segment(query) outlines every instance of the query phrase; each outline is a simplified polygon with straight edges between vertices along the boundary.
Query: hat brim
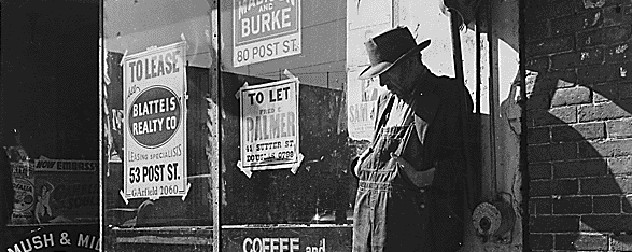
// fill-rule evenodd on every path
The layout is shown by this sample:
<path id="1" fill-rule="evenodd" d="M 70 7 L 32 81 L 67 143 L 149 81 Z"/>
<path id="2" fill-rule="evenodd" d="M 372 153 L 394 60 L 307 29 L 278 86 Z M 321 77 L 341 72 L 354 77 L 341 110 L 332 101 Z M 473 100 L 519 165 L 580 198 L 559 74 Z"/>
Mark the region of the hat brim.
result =
<path id="1" fill-rule="evenodd" d="M 392 62 L 384 61 L 378 63 L 378 64 L 368 67 L 361 72 L 358 78 L 360 80 L 364 80 L 372 78 L 388 70 L 393 66 L 397 64 L 400 60 L 420 52 L 421 51 L 430 44 L 431 40 L 425 40 Z"/>

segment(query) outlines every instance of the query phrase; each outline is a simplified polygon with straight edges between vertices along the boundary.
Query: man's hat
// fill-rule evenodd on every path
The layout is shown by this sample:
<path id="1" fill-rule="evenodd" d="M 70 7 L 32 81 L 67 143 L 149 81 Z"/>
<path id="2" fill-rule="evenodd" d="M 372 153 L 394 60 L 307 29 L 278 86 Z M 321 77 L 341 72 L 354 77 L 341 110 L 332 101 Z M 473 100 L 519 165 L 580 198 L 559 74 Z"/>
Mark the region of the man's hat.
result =
<path id="1" fill-rule="evenodd" d="M 418 45 L 407 27 L 397 27 L 396 28 L 386 31 L 364 43 L 369 57 L 370 66 L 360 73 L 358 80 L 370 79 L 386 71 L 396 64 L 402 59 L 418 53 L 430 44 L 430 40 L 426 40 L 419 44 Z"/>

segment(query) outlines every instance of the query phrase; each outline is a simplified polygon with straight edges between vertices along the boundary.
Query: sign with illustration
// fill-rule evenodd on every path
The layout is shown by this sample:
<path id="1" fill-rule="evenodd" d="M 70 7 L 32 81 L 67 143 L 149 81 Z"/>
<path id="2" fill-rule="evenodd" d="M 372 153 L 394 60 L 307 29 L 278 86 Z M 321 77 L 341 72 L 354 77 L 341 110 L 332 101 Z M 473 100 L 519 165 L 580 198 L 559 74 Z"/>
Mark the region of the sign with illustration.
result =
<path id="1" fill-rule="evenodd" d="M 37 172 L 34 181 L 34 195 L 35 199 L 34 214 L 35 223 L 93 223 L 98 222 L 99 214 L 99 191 L 97 170 L 91 173 L 81 172 L 65 173 L 55 172 Z"/>
<path id="2" fill-rule="evenodd" d="M 288 56 L 296 55 L 301 53 L 300 3 L 301 0 L 259 1 L 247 0 L 235 0 L 233 24 L 234 22 L 234 39 L 233 62 L 235 67 L 239 67 L 249 65 L 255 63 Z"/>
<path id="3" fill-rule="evenodd" d="M 354 70 L 349 71 L 348 78 L 347 98 L 348 114 L 347 119 L 348 121 L 349 137 L 354 140 L 365 140 L 372 141 L 377 113 L 377 100 L 380 94 L 387 90 L 383 87 L 379 87 L 379 77 L 367 80 L 358 80 L 357 77 L 363 68 L 359 68 Z"/>
<path id="4" fill-rule="evenodd" d="M 11 215 L 11 224 L 29 224 L 33 222 L 33 211 L 36 203 L 34 195 L 35 195 L 35 190 L 32 178 L 26 178 L 14 177 L 13 182 L 14 196 L 13 211 Z"/>
<path id="5" fill-rule="evenodd" d="M 186 166 L 186 71 L 185 64 L 186 41 L 177 43 L 151 49 L 147 51 L 125 57 L 123 61 L 124 79 L 123 83 L 124 99 L 123 124 L 125 153 L 124 154 L 124 187 L 121 194 L 125 200 L 132 198 L 155 198 L 167 196 L 178 196 L 185 197 L 188 189 Z"/>
<path id="6" fill-rule="evenodd" d="M 290 79 L 281 81 L 252 86 L 244 86 L 239 90 L 240 102 L 240 147 L 241 155 L 240 168 L 250 170 L 259 170 L 291 168 L 298 165 L 301 161 L 299 152 L 298 95 L 298 79 Z"/>

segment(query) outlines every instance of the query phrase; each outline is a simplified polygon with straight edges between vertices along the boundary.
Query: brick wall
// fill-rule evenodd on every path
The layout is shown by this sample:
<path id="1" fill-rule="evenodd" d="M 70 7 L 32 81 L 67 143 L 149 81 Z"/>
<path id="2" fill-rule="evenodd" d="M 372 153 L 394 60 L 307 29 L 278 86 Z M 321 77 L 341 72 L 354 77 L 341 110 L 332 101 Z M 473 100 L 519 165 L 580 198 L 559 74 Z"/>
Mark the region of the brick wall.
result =
<path id="1" fill-rule="evenodd" d="M 527 0 L 525 12 L 525 48 L 527 75 L 527 88 L 529 95 L 527 109 L 530 181 L 530 244 L 533 251 L 582 250 L 605 251 L 632 251 L 632 76 L 632 9 L 632 1 L 616 0 Z"/>

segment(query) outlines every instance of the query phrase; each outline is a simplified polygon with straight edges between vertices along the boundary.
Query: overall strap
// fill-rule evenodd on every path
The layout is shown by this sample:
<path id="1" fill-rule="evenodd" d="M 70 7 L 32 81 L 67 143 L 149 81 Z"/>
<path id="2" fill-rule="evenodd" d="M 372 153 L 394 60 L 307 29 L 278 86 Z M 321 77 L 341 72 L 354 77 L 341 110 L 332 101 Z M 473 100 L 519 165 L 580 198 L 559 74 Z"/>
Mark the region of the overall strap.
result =
<path id="1" fill-rule="evenodd" d="M 389 94 L 386 108 L 384 110 L 381 116 L 378 118 L 375 131 L 372 139 L 373 143 L 371 148 L 375 150 L 375 146 L 377 143 L 377 138 L 384 125 L 387 123 L 385 118 L 388 118 L 389 114 L 394 102 L 395 98 L 393 94 Z M 378 106 L 377 109 L 377 113 L 380 113 L 379 108 Z M 379 101 L 378 104 L 379 106 Z"/>
<path id="2" fill-rule="evenodd" d="M 393 154 L 400 156 L 403 154 L 406 149 L 409 140 L 412 134 L 415 130 L 415 125 L 414 120 L 409 119 L 412 115 L 412 111 L 411 106 L 414 106 L 410 103 L 407 108 L 405 113 L 404 120 L 401 126 L 404 126 L 408 121 L 412 121 L 408 126 L 408 127 L 404 136 L 401 143 L 399 144 L 397 149 L 396 150 Z"/>

